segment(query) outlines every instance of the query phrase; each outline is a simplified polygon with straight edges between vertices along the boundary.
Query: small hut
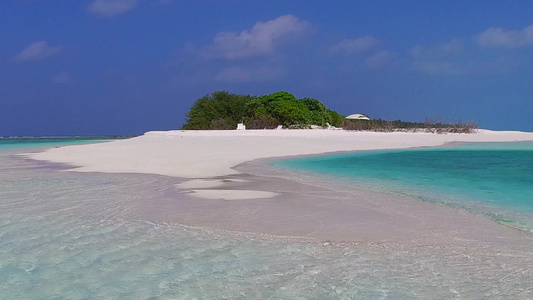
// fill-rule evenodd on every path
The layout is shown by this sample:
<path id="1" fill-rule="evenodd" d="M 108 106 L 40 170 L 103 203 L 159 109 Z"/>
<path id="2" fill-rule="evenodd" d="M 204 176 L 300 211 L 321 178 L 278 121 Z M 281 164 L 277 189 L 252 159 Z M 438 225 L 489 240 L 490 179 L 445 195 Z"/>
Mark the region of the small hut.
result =
<path id="1" fill-rule="evenodd" d="M 352 114 L 348 116 L 344 119 L 355 120 L 369 120 L 371 119 L 367 116 L 363 114 Z"/>

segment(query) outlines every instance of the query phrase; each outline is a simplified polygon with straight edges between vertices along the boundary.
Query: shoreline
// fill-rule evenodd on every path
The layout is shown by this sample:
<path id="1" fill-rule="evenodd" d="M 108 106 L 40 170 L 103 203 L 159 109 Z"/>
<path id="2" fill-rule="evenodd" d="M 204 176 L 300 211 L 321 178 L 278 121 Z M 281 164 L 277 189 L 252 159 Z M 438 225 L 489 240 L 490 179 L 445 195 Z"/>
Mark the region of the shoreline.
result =
<path id="1" fill-rule="evenodd" d="M 222 289 L 229 298 L 238 295 L 265 298 L 274 296 L 270 290 L 258 296 L 257 292 L 243 289 L 257 284 L 275 288 L 274 297 L 293 298 L 298 295 L 357 298 L 366 295 L 373 299 L 385 294 L 365 294 L 365 292 L 386 289 L 392 298 L 473 298 L 530 299 L 533 293 L 529 285 L 533 260 L 533 242 L 530 237 L 505 228 L 498 228 L 497 235 L 492 235 L 497 224 L 491 224 L 477 235 L 479 227 L 456 227 L 471 234 L 446 230 L 438 237 L 430 227 L 420 238 L 388 240 L 364 239 L 325 239 L 291 235 L 260 233 L 245 227 L 247 223 L 237 222 L 245 213 L 260 212 L 258 203 L 271 204 L 271 199 L 228 201 L 193 199 L 173 186 L 188 179 L 148 174 L 119 174 L 63 172 L 69 167 L 8 156 L 0 155 L 0 161 L 7 172 L 2 172 L 5 204 L 1 213 L 8 222 L 2 232 L 7 239 L 4 246 L 7 257 L 23 276 L 16 283 L 26 288 L 14 295 L 47 295 L 68 294 L 72 289 L 72 277 L 80 284 L 87 282 L 87 290 L 99 290 L 109 282 L 126 282 L 137 293 L 145 293 L 144 284 L 156 287 L 149 296 L 161 296 L 157 287 L 167 283 L 197 291 L 198 286 L 213 287 L 209 297 L 216 298 Z M 279 199 L 282 204 L 306 200 L 304 193 L 310 191 L 308 186 L 294 184 L 281 178 L 269 185 L 298 197 Z M 188 217 L 203 212 L 206 221 L 218 220 L 228 226 L 235 225 L 233 230 L 216 226 L 187 225 Z M 230 188 L 254 188 L 237 179 L 253 179 L 252 175 L 233 175 L 217 178 Z M 35 288 L 35 281 L 47 283 L 56 282 L 63 283 L 61 291 Z M 261 227 L 252 214 L 248 221 Z M 257 186 L 267 187 L 260 181 Z"/>
<path id="2" fill-rule="evenodd" d="M 469 214 L 454 208 L 444 207 L 403 196 L 364 190 L 336 190 L 340 185 L 329 185 L 325 182 L 317 183 L 317 178 L 310 180 L 276 170 L 272 174 L 267 165 L 268 161 L 292 157 L 372 150 L 401 149 L 439 146 L 445 143 L 515 141 L 533 141 L 533 133 L 512 132 L 464 135 L 440 135 L 420 133 L 379 133 L 326 131 L 318 132 L 309 131 L 267 132 L 263 131 L 235 132 L 192 132 L 174 131 L 147 133 L 144 137 L 98 144 L 62 147 L 24 155 L 31 159 L 78 166 L 68 171 L 116 173 L 146 173 L 174 177 L 178 182 L 172 195 L 178 202 L 163 204 L 155 202 L 152 210 L 146 214 L 164 222 L 173 222 L 191 226 L 204 226 L 231 231 L 288 236 L 308 237 L 319 240 L 383 242 L 391 241 L 442 244 L 457 239 L 473 239 L 483 243 L 498 243 L 518 238 L 519 233 L 512 233 L 515 229 L 501 225 L 485 217 Z M 178 154 L 180 147 L 194 151 L 196 155 L 186 157 L 185 167 L 190 167 L 205 157 L 218 158 L 210 161 L 215 171 L 210 177 L 205 167 L 198 172 L 176 172 L 180 175 L 202 175 L 198 176 L 179 176 L 165 168 L 157 169 L 157 162 L 173 163 L 176 168 L 185 160 Z M 318 140 L 333 141 L 321 149 L 338 150 L 318 153 L 316 148 L 304 150 L 301 146 L 309 146 Z M 288 138 L 297 140 L 296 149 L 280 146 L 282 151 L 272 146 L 273 141 L 286 142 Z M 179 158 L 165 162 L 165 157 L 146 156 L 161 149 L 175 152 L 163 154 Z M 123 165 L 139 155 L 153 162 L 140 161 L 132 167 Z M 245 152 L 238 160 L 235 146 L 254 145 L 253 149 L 237 148 Z M 110 157 L 117 159 L 122 156 L 119 164 L 111 164 L 115 169 L 109 168 Z M 251 150 L 262 148 L 266 151 L 250 155 Z M 349 144 L 355 140 L 360 141 L 358 145 Z M 405 137 L 414 138 L 406 142 Z M 385 137 L 389 143 L 382 143 Z M 203 149 L 208 153 L 198 153 Z M 456 233 L 448 237 L 450 231 Z"/>
<path id="3" fill-rule="evenodd" d="M 480 233 L 485 241 L 491 240 L 497 244 L 507 237 L 514 236 L 524 236 L 533 242 L 533 231 L 498 221 L 483 213 L 473 211 L 469 208 L 451 203 L 443 203 L 424 200 L 417 198 L 416 195 L 376 189 L 369 186 L 354 185 L 351 181 L 329 175 L 322 175 L 314 172 L 282 168 L 270 165 L 271 162 L 281 159 L 297 158 L 303 156 L 290 156 L 292 157 L 259 159 L 236 166 L 236 168 L 246 174 L 292 181 L 310 187 L 326 189 L 333 193 L 346 193 L 355 199 L 358 195 L 364 197 L 363 202 L 370 199 L 372 203 L 380 205 L 380 210 L 385 207 L 389 212 L 394 211 L 401 217 L 408 216 L 433 227 L 431 235 L 437 234 L 442 238 L 458 238 L 458 236 L 447 236 L 448 231 L 460 232 L 464 235 L 470 235 L 469 239 L 476 239 Z M 419 226 L 419 232 L 412 231 L 414 239 L 424 240 L 432 244 L 442 244 L 444 240 L 438 241 L 432 236 L 424 236 L 419 234 L 426 228 Z M 409 239 L 399 239 L 388 237 L 388 241 L 405 242 Z M 350 240 L 345 231 L 340 236 L 342 241 Z M 372 232 L 373 226 L 369 226 L 364 230 Z M 373 238 L 364 241 L 379 242 Z M 367 209 L 370 207 L 362 205 L 361 208 Z M 410 226 L 417 227 L 418 225 L 414 223 Z M 437 147 L 421 147 L 424 148 L 441 148 Z M 361 199 L 356 199 L 359 205 Z M 384 225 L 390 227 L 392 223 Z M 392 227 L 388 230 L 398 229 Z M 485 234 L 492 231 L 491 235 Z M 353 217 L 359 217 L 356 213 Z M 336 242 L 340 238 L 334 238 Z M 474 227 L 477 230 L 471 231 Z M 500 237 L 495 238 L 499 233 Z"/>
<path id="4" fill-rule="evenodd" d="M 67 164 L 73 166 L 72 171 L 84 172 L 137 173 L 155 174 L 185 178 L 205 178 L 238 174 L 233 167 L 245 162 L 258 159 L 308 155 L 318 155 L 358 151 L 403 149 L 440 146 L 452 142 L 504 142 L 533 141 L 533 133 L 519 132 L 502 132 L 482 130 L 474 134 L 437 134 L 421 132 L 394 132 L 390 133 L 372 132 L 360 132 L 329 130 L 271 130 L 221 131 L 152 131 L 138 137 L 99 144 L 79 145 L 49 149 L 43 152 L 27 154 L 26 158 Z"/>

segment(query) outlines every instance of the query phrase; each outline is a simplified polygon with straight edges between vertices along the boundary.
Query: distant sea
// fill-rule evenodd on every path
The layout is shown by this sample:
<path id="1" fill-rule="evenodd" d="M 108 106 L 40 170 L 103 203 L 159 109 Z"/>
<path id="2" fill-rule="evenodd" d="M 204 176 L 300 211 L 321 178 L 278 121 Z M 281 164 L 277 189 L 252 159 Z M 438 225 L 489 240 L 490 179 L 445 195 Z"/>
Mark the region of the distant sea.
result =
<path id="1" fill-rule="evenodd" d="M 324 175 L 357 187 L 392 193 L 407 195 L 419 200 L 463 209 L 475 214 L 482 214 L 495 221 L 517 228 L 533 232 L 533 142 L 517 142 L 513 143 L 467 143 L 450 147 L 381 151 L 369 151 L 298 158 L 277 161 L 273 163 L 275 166 L 294 169 Z"/>
<path id="2" fill-rule="evenodd" d="M 143 174 L 115 174 L 63 172 L 59 166 L 28 160 L 15 154 L 81 143 L 102 142 L 94 139 L 34 139 L 30 140 L 0 140 L 0 299 L 529 299 L 533 297 L 531 270 L 533 264 L 529 239 L 509 250 L 506 245 L 460 248 L 388 243 L 325 243 L 321 241 L 305 241 L 192 227 L 153 221 L 143 216 L 147 205 L 161 201 L 179 204 L 179 196 L 174 191 L 175 178 Z M 531 144 L 463 146 L 443 149 L 370 152 L 289 160 L 280 163 L 289 167 L 321 172 L 380 189 L 385 182 L 388 190 L 415 195 L 425 201 L 435 201 L 477 209 L 477 204 L 492 212 L 530 210 L 531 180 Z M 523 215 L 505 214 L 502 218 L 526 227 L 530 225 Z"/>
<path id="3" fill-rule="evenodd" d="M 36 138 L 28 137 L 26 138 L 0 138 L 0 151 L 4 150 L 13 149 L 41 149 L 46 148 L 80 144 L 95 143 L 102 142 L 119 139 L 120 138 L 102 137 L 58 137 Z"/>

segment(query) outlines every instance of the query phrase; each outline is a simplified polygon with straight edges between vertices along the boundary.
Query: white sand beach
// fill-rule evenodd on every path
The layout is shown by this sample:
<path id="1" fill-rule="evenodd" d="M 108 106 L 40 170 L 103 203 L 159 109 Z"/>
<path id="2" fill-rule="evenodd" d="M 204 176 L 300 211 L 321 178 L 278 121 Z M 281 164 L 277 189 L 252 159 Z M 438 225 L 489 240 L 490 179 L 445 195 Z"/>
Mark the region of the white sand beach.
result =
<path id="1" fill-rule="evenodd" d="M 140 137 L 103 143 L 52 148 L 43 152 L 26 154 L 30 158 L 69 165 L 66 170 L 81 172 L 138 173 L 162 175 L 177 178 L 171 186 L 175 193 L 170 200 L 156 200 L 142 204 L 143 210 L 138 212 L 138 217 L 152 220 L 236 231 L 313 238 L 324 240 L 387 241 L 421 241 L 440 244 L 452 240 L 480 240 L 510 243 L 511 229 L 481 217 L 400 196 L 319 184 L 294 177 L 265 174 L 266 166 L 259 162 L 254 171 L 249 168 L 235 167 L 246 162 L 267 158 L 317 154 L 332 152 L 435 146 L 453 142 L 500 142 L 533 141 L 533 133 L 479 130 L 477 134 L 435 134 L 419 132 L 400 132 L 386 133 L 333 130 L 249 130 L 245 131 L 183 131 L 149 132 Z"/>
<path id="2" fill-rule="evenodd" d="M 340 130 L 255 130 L 233 131 L 154 131 L 135 138 L 105 143 L 53 148 L 41 153 L 33 153 L 28 156 L 36 160 L 42 160 L 76 166 L 72 171 L 85 172 L 137 173 L 155 174 L 187 178 L 206 178 L 237 174 L 233 167 L 244 162 L 262 158 L 317 154 L 332 152 L 408 148 L 441 145 L 452 142 L 508 142 L 533 140 L 533 133 L 480 130 L 475 134 L 436 134 L 421 132 L 396 132 L 390 133 L 368 132 L 355 132 Z"/>

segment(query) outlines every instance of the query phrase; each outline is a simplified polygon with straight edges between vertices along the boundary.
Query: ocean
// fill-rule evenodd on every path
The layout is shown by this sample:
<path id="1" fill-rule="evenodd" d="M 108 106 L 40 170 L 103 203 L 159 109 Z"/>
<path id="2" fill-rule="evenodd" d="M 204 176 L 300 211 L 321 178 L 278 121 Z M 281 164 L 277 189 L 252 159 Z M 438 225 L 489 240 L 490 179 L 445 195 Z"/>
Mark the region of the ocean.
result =
<path id="1" fill-rule="evenodd" d="M 146 204 L 165 199 L 179 202 L 174 193 L 167 193 L 175 180 L 167 177 L 143 174 L 108 174 L 64 172 L 65 167 L 28 160 L 16 154 L 69 144 L 97 142 L 95 140 L 0 140 L 0 299 L 488 299 L 532 299 L 533 261 L 530 236 L 526 235 L 522 246 L 486 245 L 479 247 L 416 245 L 397 243 L 360 243 L 310 241 L 227 231 L 160 222 L 143 217 Z M 432 161 L 427 155 L 453 155 L 465 150 L 452 149 L 420 151 L 418 160 Z M 291 160 L 280 162 L 294 168 L 319 167 L 310 160 L 325 160 L 329 155 L 300 161 Z M 376 160 L 382 155 L 412 155 L 399 151 L 387 153 L 361 153 L 359 159 L 374 157 L 374 162 L 367 161 L 369 170 L 373 164 L 387 165 Z M 414 178 L 410 177 L 408 182 L 390 185 L 390 189 L 403 193 L 413 193 Z M 435 183 L 427 197 L 433 197 L 451 186 Z M 382 181 L 399 181 L 388 178 L 393 173 L 385 172 L 378 181 L 369 180 L 367 186 L 378 186 Z M 358 181 L 370 174 L 360 174 L 348 179 Z M 328 159 L 353 159 L 347 154 Z M 521 155 L 531 156 L 529 144 Z M 449 173 L 437 176 L 451 181 Z M 421 178 L 423 163 L 416 167 Z M 396 166 L 396 174 L 408 174 Z M 527 206 L 527 201 L 519 200 L 517 205 Z M 399 160 L 388 156 L 390 162 Z M 481 206 L 487 201 L 478 199 Z M 477 199 L 477 191 L 470 196 Z M 487 209 L 494 209 L 491 203 Z"/>
<path id="2" fill-rule="evenodd" d="M 533 142 L 517 142 L 515 143 L 471 143 L 439 148 L 434 148 L 382 151 L 374 151 L 307 157 L 276 161 L 272 165 L 325 175 L 358 187 L 390 193 L 406 195 L 436 204 L 456 207 L 475 214 L 481 214 L 493 220 L 516 228 L 533 232 Z"/>

